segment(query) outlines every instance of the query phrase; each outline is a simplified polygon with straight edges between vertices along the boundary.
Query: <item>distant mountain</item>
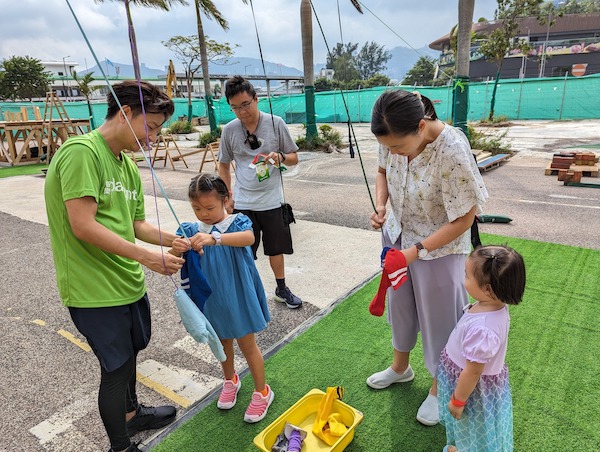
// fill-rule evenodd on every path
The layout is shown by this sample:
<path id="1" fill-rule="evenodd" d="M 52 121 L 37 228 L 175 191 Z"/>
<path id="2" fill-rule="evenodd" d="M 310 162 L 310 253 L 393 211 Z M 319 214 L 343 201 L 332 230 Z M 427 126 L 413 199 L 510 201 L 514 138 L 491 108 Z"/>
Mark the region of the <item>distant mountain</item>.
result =
<path id="1" fill-rule="evenodd" d="M 220 64 L 217 62 L 211 62 L 209 65 L 209 70 L 211 74 L 230 75 L 264 75 L 262 64 L 260 59 L 243 57 L 234 57 L 229 60 L 227 64 Z M 301 76 L 303 72 L 295 68 L 272 62 L 265 61 L 265 66 L 266 74 L 270 76 L 287 75 Z"/>
<path id="2" fill-rule="evenodd" d="M 218 76 L 220 75 L 228 77 L 235 75 L 263 75 L 263 69 L 261 60 L 256 58 L 234 57 L 224 64 L 217 61 L 209 63 L 209 70 L 212 75 Z M 126 64 L 105 60 L 100 62 L 101 67 L 109 77 L 113 77 L 118 74 L 119 77 L 129 78 L 134 78 L 134 72 L 132 64 Z M 265 61 L 265 69 L 268 76 L 285 75 L 301 76 L 303 72 L 295 68 L 276 63 Z M 147 67 L 144 63 L 141 63 L 140 70 L 142 78 L 155 78 L 166 75 L 167 69 L 155 69 Z M 81 76 L 89 72 L 94 72 L 95 78 L 100 78 L 101 72 L 97 65 L 87 70 L 81 71 Z M 255 86 L 264 86 L 267 84 L 261 81 L 252 81 Z M 174 61 L 178 75 L 182 70 L 176 66 L 178 62 Z"/>
<path id="3" fill-rule="evenodd" d="M 399 46 L 389 50 L 392 56 L 387 65 L 387 69 L 383 72 L 391 79 L 400 82 L 421 56 L 427 56 L 437 59 L 440 52 L 424 47 L 415 50 L 405 47 Z M 260 59 L 244 57 L 233 57 L 225 64 L 214 62 L 209 62 L 209 70 L 212 75 L 220 75 L 228 77 L 234 75 L 263 75 L 263 67 Z M 133 65 L 104 60 L 100 62 L 103 69 L 110 78 L 118 74 L 119 77 L 130 78 L 134 77 Z M 269 61 L 265 61 L 266 74 L 270 76 L 287 75 L 302 76 L 302 70 Z M 143 62 L 140 68 L 142 77 L 155 78 L 166 75 L 166 69 L 155 69 L 147 67 Z M 101 73 L 97 65 L 88 70 L 81 71 L 81 75 L 90 72 L 94 72 L 95 78 L 99 78 Z M 314 65 L 315 74 L 325 67 L 324 62 Z M 254 85 L 264 87 L 266 82 L 254 81 Z M 177 73 L 182 71 L 178 68 Z"/>
<path id="4" fill-rule="evenodd" d="M 105 60 L 100 62 L 102 69 L 107 76 L 110 77 L 118 76 L 123 78 L 134 77 L 133 65 Z M 143 78 L 155 78 L 161 75 L 165 75 L 167 70 L 148 68 L 144 63 L 140 63 L 140 73 Z M 78 75 L 84 75 L 87 73 L 94 72 L 94 78 L 97 79 L 101 78 L 101 71 L 96 64 L 95 66 L 86 70 L 82 70 Z"/>

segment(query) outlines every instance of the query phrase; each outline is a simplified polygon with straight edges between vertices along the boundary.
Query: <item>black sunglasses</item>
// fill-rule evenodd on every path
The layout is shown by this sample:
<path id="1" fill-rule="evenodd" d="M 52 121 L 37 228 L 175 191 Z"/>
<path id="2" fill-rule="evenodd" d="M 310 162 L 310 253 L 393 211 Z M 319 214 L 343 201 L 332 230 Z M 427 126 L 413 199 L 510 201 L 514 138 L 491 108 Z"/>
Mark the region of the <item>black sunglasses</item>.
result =
<path id="1" fill-rule="evenodd" d="M 249 144 L 250 148 L 253 150 L 255 150 L 261 147 L 261 144 L 258 138 L 254 134 L 250 134 L 248 130 L 247 132 L 247 136 L 245 142 Z"/>

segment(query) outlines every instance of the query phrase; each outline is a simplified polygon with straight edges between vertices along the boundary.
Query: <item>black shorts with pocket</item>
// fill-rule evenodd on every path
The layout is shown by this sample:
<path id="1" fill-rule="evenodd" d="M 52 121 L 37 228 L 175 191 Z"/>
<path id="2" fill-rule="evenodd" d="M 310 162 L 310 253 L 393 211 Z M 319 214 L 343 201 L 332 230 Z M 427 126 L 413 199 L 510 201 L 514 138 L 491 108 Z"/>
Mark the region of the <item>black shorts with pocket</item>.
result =
<path id="1" fill-rule="evenodd" d="M 107 372 L 111 372 L 119 368 L 148 345 L 151 335 L 151 320 L 149 300 L 146 293 L 141 299 L 136 302 L 126 305 L 112 307 L 90 308 L 80 308 L 68 307 L 71 317 L 77 329 L 87 340 L 90 346 L 99 360 L 101 365 Z"/>
<path id="2" fill-rule="evenodd" d="M 256 253 L 262 237 L 264 254 L 268 256 L 276 256 L 282 254 L 293 254 L 293 250 L 291 233 L 289 225 L 284 222 L 282 208 L 278 208 L 265 211 L 241 210 L 234 209 L 235 213 L 242 213 L 249 217 L 252 222 L 255 239 L 255 241 L 251 248 L 255 259 L 257 258 Z"/>

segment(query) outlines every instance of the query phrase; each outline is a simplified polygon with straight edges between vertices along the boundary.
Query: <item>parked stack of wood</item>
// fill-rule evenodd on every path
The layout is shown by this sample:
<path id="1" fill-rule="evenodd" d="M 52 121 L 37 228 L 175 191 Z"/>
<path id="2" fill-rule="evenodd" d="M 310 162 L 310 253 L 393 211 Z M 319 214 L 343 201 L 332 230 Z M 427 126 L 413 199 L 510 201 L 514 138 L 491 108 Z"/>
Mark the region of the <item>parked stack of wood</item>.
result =
<path id="1" fill-rule="evenodd" d="M 593 152 L 576 152 L 575 155 L 575 160 L 574 164 L 581 166 L 597 166 L 598 158 Z"/>
<path id="2" fill-rule="evenodd" d="M 580 179 L 582 175 L 588 177 L 598 177 L 598 156 L 592 152 L 563 152 L 559 153 L 554 153 L 552 161 L 545 170 L 545 175 L 559 175 L 559 180 L 565 180 L 566 175 L 579 173 L 579 176 L 574 176 Z"/>

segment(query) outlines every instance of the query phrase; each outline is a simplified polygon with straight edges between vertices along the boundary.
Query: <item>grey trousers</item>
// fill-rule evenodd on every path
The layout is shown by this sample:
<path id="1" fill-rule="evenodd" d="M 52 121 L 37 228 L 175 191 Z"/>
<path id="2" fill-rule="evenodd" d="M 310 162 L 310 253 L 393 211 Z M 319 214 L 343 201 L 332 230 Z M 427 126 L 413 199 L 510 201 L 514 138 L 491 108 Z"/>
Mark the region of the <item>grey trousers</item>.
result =
<path id="1" fill-rule="evenodd" d="M 421 333 L 425 366 L 433 377 L 436 378 L 440 354 L 447 342 L 449 336 L 463 313 L 463 308 L 469 301 L 464 285 L 466 255 L 451 255 L 431 260 L 417 260 L 408 267 L 408 281 L 394 291 L 390 286 L 387 292 L 388 307 L 387 312 L 387 319 L 392 329 L 392 345 L 398 352 L 410 352 L 415 346 L 419 330 Z M 385 232 L 382 236 L 383 245 L 400 249 L 400 238 L 395 244 L 391 244 Z"/>

